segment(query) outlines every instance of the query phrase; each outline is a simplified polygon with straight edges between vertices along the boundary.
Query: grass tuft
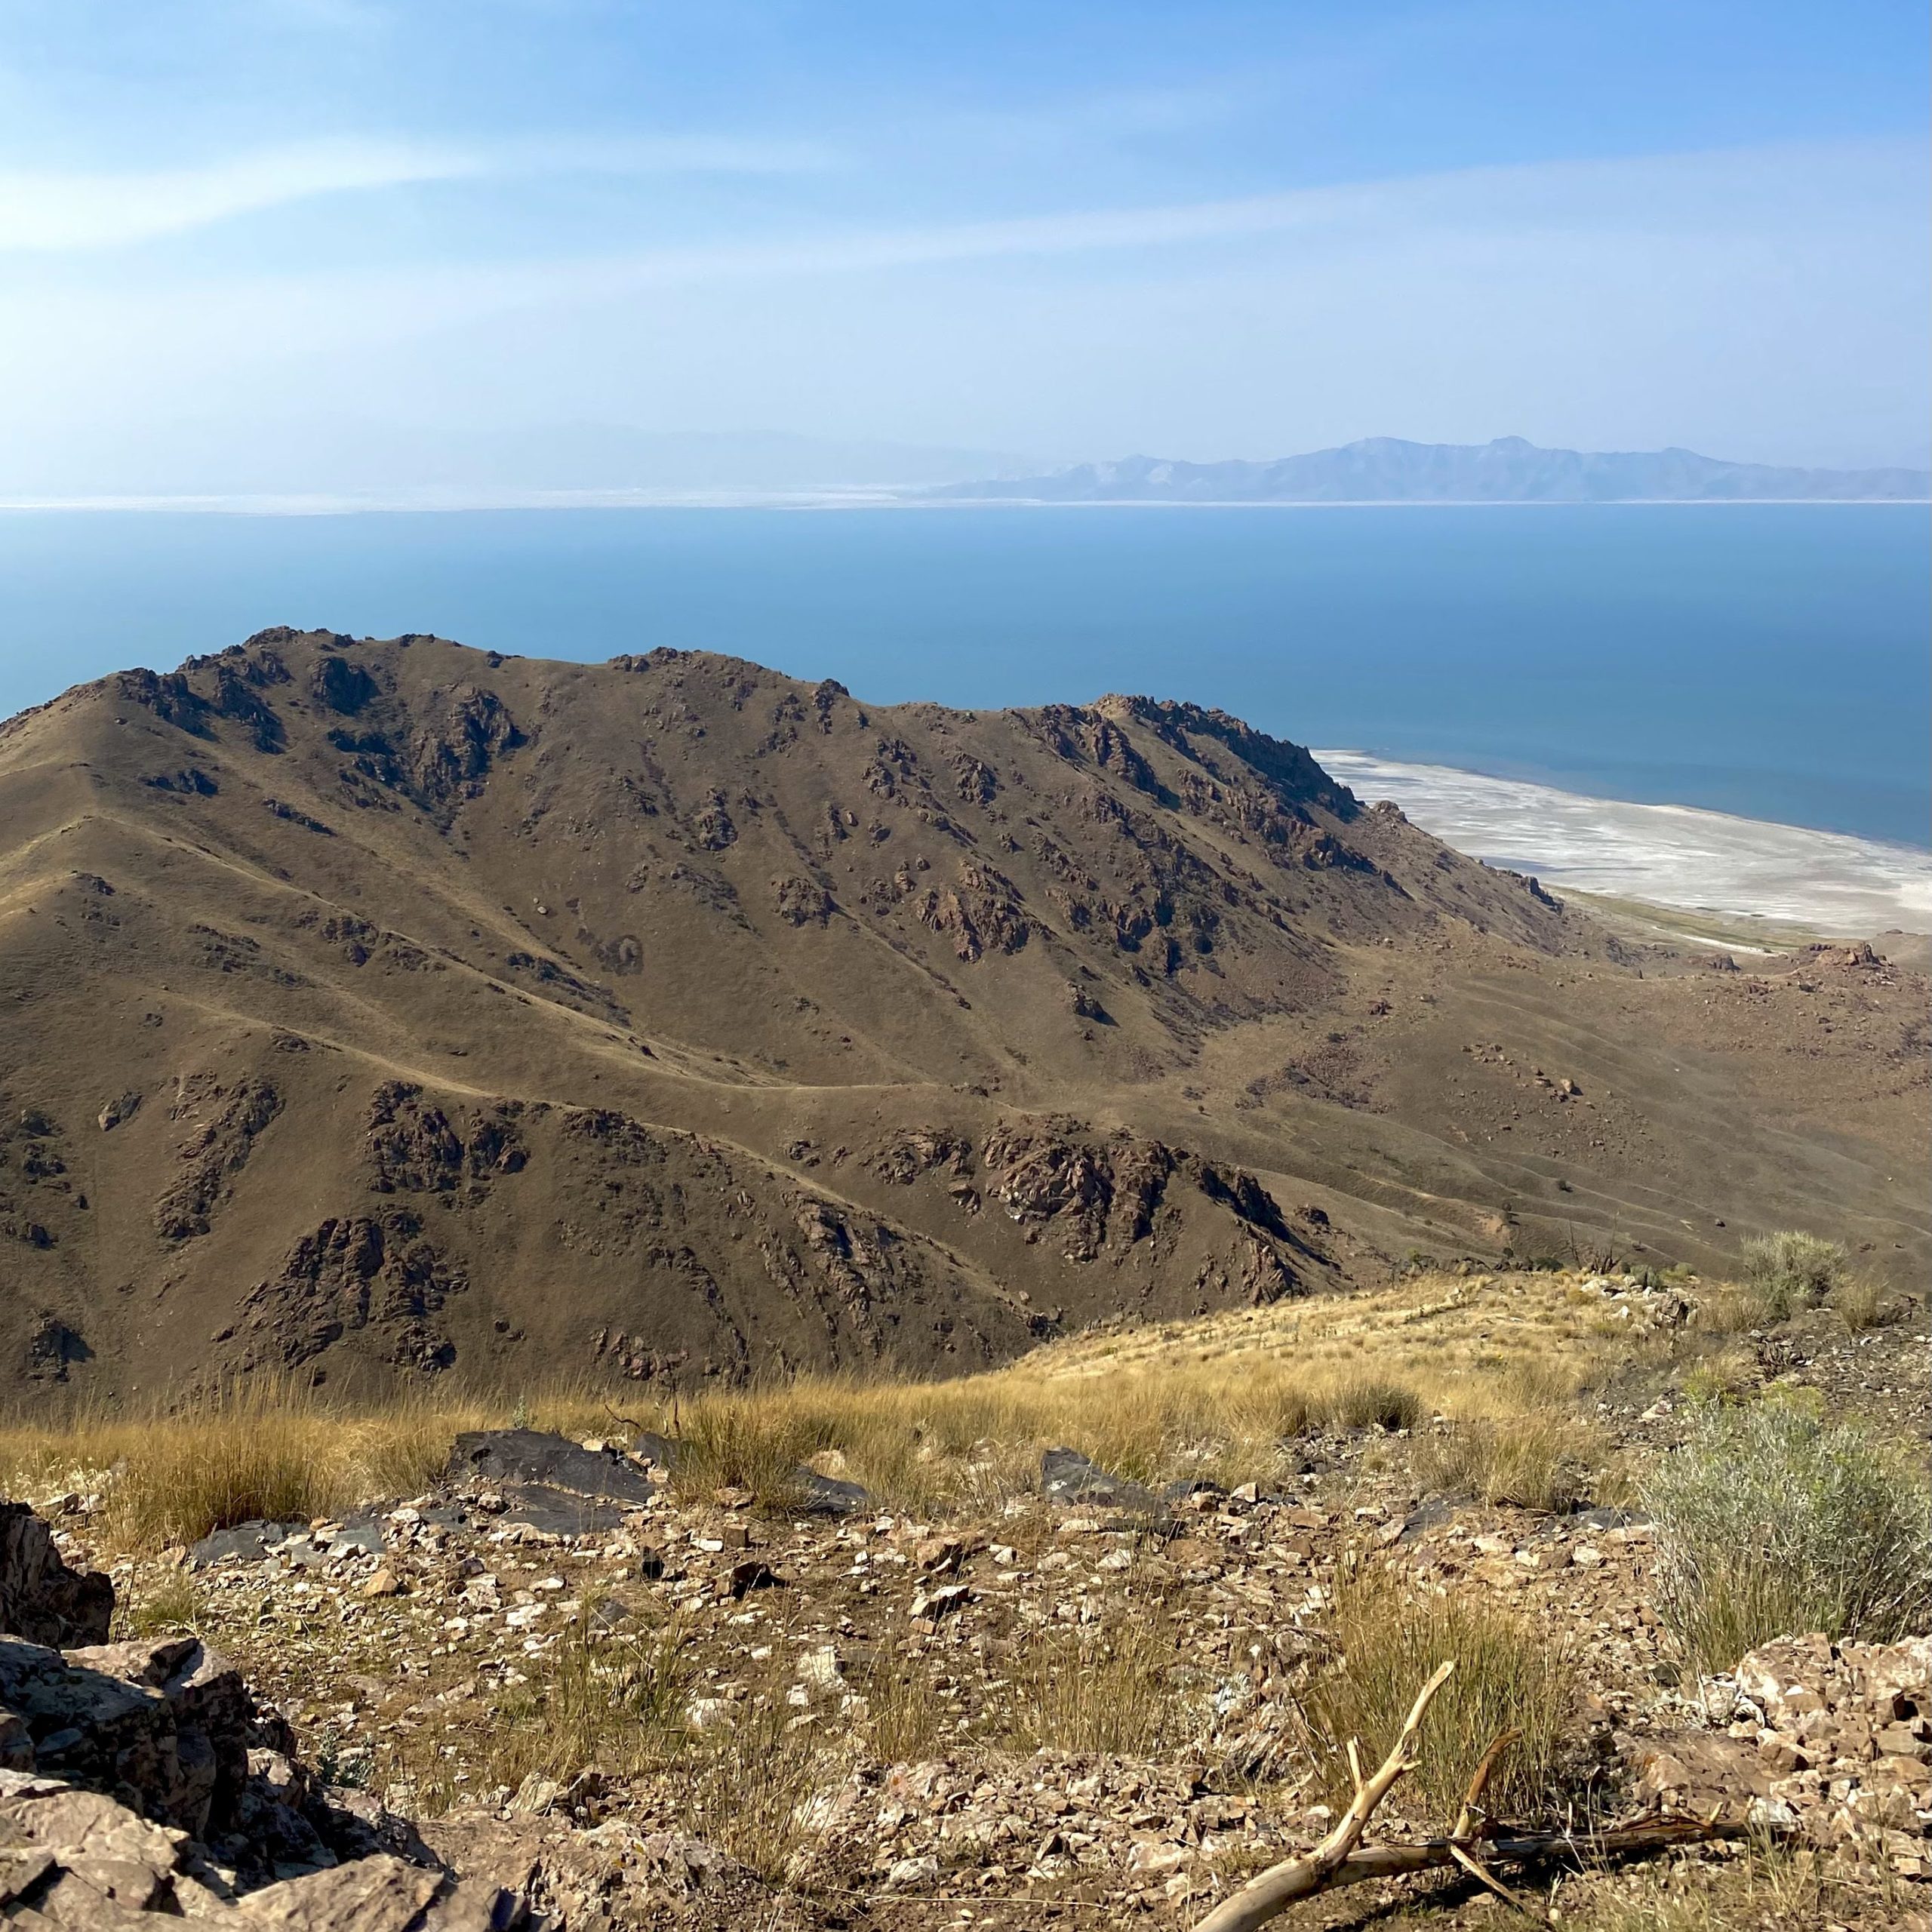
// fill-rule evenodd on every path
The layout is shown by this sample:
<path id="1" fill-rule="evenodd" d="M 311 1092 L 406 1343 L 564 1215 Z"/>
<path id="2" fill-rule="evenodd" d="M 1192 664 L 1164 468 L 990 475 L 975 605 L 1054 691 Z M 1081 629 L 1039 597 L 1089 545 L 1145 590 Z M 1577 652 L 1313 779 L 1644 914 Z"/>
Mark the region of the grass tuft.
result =
<path id="1" fill-rule="evenodd" d="M 1325 1407 L 1327 1418 L 1345 1427 L 1377 1426 L 1391 1431 L 1414 1429 L 1426 1414 L 1421 1396 L 1412 1386 L 1374 1376 L 1364 1375 L 1348 1378 L 1337 1386 Z"/>
<path id="2" fill-rule="evenodd" d="M 1362 1563 L 1338 1580 L 1331 1629 L 1340 1658 L 1303 1695 L 1303 1710 L 1324 1761 L 1331 1789 L 1345 1798 L 1350 1787 L 1343 1752 L 1350 1738 L 1359 1740 L 1365 1764 L 1376 1764 L 1392 1745 L 1418 1691 L 1442 1660 L 1454 1660 L 1457 1669 L 1431 1708 L 1412 1779 L 1433 1823 L 1451 1823 L 1475 1768 L 1494 1738 L 1513 1727 L 1523 1734 L 1497 1766 L 1487 1801 L 1492 1811 L 1526 1821 L 1554 1817 L 1564 1798 L 1564 1753 L 1577 1696 L 1570 1652 L 1503 1607 L 1429 1593 L 1377 1565 Z"/>
<path id="3" fill-rule="evenodd" d="M 804 1493 L 799 1469 L 807 1457 L 828 1445 L 823 1427 L 782 1392 L 768 1396 L 721 1396 L 691 1405 L 678 1440 L 678 1454 L 671 1475 L 674 1491 L 686 1497 L 706 1498 L 728 1487 L 747 1491 L 758 1508 L 778 1512 L 796 1509 Z"/>
<path id="4" fill-rule="evenodd" d="M 1446 1494 L 1471 1496 L 1491 1505 L 1506 1504 L 1543 1511 L 1567 1511 L 1589 1500 L 1604 1456 L 1600 1432 L 1564 1416 L 1529 1414 L 1504 1423 L 1479 1419 L 1454 1426 L 1421 1444 L 1417 1457 L 1417 1473 L 1426 1484 Z"/>
<path id="5" fill-rule="evenodd" d="M 1006 1743 L 1020 1750 L 1051 1749 L 1084 1755 L 1120 1754 L 1148 1756 L 1183 1743 L 1200 1729 L 1203 1715 L 1184 1633 L 1163 1606 L 1128 1604 L 1093 1623 L 1057 1626 L 1030 1642 L 1014 1664 Z"/>
<path id="6" fill-rule="evenodd" d="M 1903 1318 L 1909 1306 L 1903 1298 L 1891 1295 L 1880 1284 L 1864 1277 L 1853 1277 L 1836 1284 L 1827 1296 L 1826 1304 L 1852 1334 L 1861 1334 L 1893 1324 Z"/>
<path id="7" fill-rule="evenodd" d="M 567 1783 L 587 1767 L 629 1775 L 660 1765 L 678 1749 L 685 1737 L 685 1711 L 697 1673 L 687 1632 L 673 1621 L 635 1632 L 603 1630 L 580 1620 L 561 1635 L 555 1646 L 526 1667 L 526 1681 L 514 1688 L 498 1708 L 491 1733 L 491 1772 L 497 1782 L 515 1787 L 532 1774 Z"/>

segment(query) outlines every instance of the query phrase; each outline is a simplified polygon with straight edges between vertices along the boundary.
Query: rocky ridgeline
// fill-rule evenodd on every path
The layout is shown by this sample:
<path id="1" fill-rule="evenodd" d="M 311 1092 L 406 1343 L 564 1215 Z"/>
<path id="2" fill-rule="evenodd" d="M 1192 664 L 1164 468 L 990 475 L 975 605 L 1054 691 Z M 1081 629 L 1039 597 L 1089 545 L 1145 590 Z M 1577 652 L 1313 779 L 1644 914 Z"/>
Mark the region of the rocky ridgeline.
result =
<path id="1" fill-rule="evenodd" d="M 109 1578 L 69 1568 L 46 1523 L 20 1503 L 0 1504 L 0 1917 L 24 1925 L 107 1932 L 143 1915 L 185 1916 L 300 1931 L 352 1927 L 376 1932 L 507 1932 L 532 1922 L 518 1899 L 497 1887 L 459 1884 L 405 1825 L 364 1793 L 330 1787 L 297 1758 L 287 1724 L 258 1708 L 239 1673 L 195 1638 L 108 1643 L 114 1597 Z"/>

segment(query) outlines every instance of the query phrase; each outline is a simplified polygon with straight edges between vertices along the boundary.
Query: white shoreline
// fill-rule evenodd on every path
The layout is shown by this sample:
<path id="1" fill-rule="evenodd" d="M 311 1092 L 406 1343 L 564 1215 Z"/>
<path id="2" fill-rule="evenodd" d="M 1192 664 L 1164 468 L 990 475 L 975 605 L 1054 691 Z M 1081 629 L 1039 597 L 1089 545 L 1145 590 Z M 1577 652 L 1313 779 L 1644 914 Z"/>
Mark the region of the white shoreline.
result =
<path id="1" fill-rule="evenodd" d="M 1932 852 L 1915 846 L 1752 819 L 1694 807 L 1597 798 L 1528 781 L 1497 778 L 1458 768 L 1387 759 L 1354 750 L 1317 750 L 1312 754 L 1330 773 L 1367 801 L 1392 798 L 1414 823 L 1465 853 L 1497 866 L 1532 874 L 1552 888 L 1647 903 L 1690 913 L 1756 918 L 1853 937 L 1893 930 L 1932 933 Z"/>

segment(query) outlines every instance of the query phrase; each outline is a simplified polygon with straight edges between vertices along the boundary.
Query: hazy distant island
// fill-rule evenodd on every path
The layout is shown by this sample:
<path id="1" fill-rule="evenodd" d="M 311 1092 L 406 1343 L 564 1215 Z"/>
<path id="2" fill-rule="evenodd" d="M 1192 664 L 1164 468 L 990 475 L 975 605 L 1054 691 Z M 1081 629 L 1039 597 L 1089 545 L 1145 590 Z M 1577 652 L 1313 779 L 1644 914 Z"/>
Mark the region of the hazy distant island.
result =
<path id="1" fill-rule="evenodd" d="M 1109 463 L 1077 464 L 1046 475 L 950 484 L 921 492 L 928 499 L 1029 503 L 1269 503 L 1713 502 L 1723 501 L 1923 501 L 1932 498 L 1932 472 L 1903 467 L 1847 471 L 1727 462 L 1678 448 L 1654 452 L 1589 452 L 1542 448 L 1511 435 L 1482 445 L 1424 444 L 1382 436 L 1270 461 L 1185 462 L 1138 455 Z"/>
<path id="2" fill-rule="evenodd" d="M 1432 445 L 1383 437 L 1271 461 L 1190 462 L 1143 456 L 1052 469 L 1039 454 L 761 432 L 668 432 L 586 422 L 461 430 L 300 415 L 257 423 L 245 439 L 223 424 L 188 426 L 162 450 L 97 446 L 80 437 L 46 450 L 0 452 L 0 505 L 404 509 L 825 502 L 903 507 L 960 503 L 1299 503 L 1932 500 L 1932 472 L 1907 468 L 1853 470 L 1778 467 L 1721 461 L 1681 449 L 1628 454 L 1543 449 L 1515 436 L 1479 445 Z"/>

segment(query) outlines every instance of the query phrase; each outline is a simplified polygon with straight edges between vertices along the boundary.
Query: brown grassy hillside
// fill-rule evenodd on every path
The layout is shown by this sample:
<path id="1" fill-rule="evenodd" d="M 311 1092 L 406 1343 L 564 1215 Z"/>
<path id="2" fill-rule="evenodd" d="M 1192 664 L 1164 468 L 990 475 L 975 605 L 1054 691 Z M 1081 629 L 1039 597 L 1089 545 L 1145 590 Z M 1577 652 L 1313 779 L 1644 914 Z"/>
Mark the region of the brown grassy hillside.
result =
<path id="1" fill-rule="evenodd" d="M 0 728 L 0 1383 L 60 1401 L 268 1368 L 355 1389 L 441 1372 L 487 1383 L 741 1378 L 777 1367 L 966 1368 L 1106 1314 L 1184 1315 L 1379 1277 L 1408 1252 L 1595 1253 L 1706 1261 L 1752 1228 L 1798 1223 L 1842 1234 L 1900 1272 L 1926 1251 L 1912 1152 L 1924 1139 L 1923 980 L 1881 963 L 1824 954 L 1739 974 L 1620 943 L 1523 879 L 1479 866 L 1331 781 L 1305 752 L 1199 708 L 1134 698 L 990 714 L 876 706 L 732 659 L 665 651 L 593 666 L 508 659 L 423 636 L 377 642 L 276 630 L 172 674 L 122 673 Z"/>

